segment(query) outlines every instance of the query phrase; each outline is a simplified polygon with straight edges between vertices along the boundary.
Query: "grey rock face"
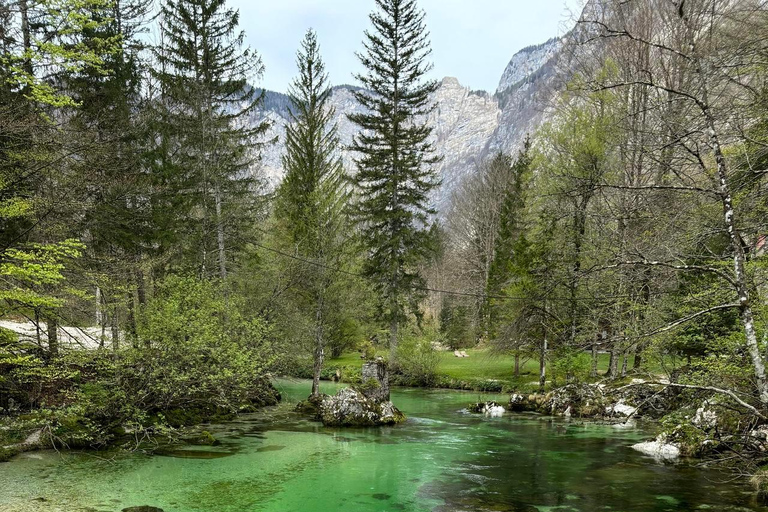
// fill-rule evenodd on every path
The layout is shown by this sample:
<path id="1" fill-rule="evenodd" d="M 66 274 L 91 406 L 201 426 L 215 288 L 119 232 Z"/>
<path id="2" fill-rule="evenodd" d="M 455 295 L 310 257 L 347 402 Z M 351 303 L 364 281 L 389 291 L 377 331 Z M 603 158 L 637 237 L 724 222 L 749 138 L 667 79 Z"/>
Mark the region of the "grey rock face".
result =
<path id="1" fill-rule="evenodd" d="M 539 45 L 526 47 L 515 54 L 510 61 L 504 71 L 497 89 L 496 94 L 502 94 L 512 87 L 529 77 L 540 69 L 547 62 L 561 50 L 563 41 L 559 38 L 553 38 Z"/>
<path id="2" fill-rule="evenodd" d="M 365 363 L 362 368 L 362 376 L 363 388 L 361 391 L 367 398 L 378 401 L 389 401 L 390 397 L 390 391 L 388 377 L 387 364 L 380 357 L 376 360 Z"/>
<path id="3" fill-rule="evenodd" d="M 474 92 L 463 86 L 454 78 L 448 77 L 443 80 L 433 98 L 436 108 L 428 120 L 435 128 L 432 139 L 438 153 L 444 157 L 437 169 L 442 185 L 432 198 L 437 210 L 442 211 L 450 198 L 451 192 L 464 176 L 472 172 L 491 135 L 497 127 L 500 114 L 498 102 L 486 92 Z M 266 177 L 269 186 L 272 190 L 279 184 L 284 174 L 282 159 L 285 152 L 285 137 L 286 125 L 290 122 L 288 110 L 273 108 L 256 113 L 250 121 L 254 124 L 262 120 L 268 120 L 272 125 L 263 140 L 277 141 L 262 148 L 259 173 Z M 363 112 L 349 87 L 338 87 L 333 90 L 330 103 L 335 112 L 333 120 L 337 125 L 339 139 L 342 147 L 347 149 L 358 129 L 348 118 L 348 114 Z M 356 173 L 355 154 L 349 150 L 343 149 L 341 155 L 345 168 L 351 174 Z M 277 93 L 269 92 L 268 96 L 283 97 Z"/>
<path id="4" fill-rule="evenodd" d="M 428 119 L 434 128 L 432 139 L 437 152 L 444 157 L 437 170 L 442 184 L 432 197 L 432 202 L 440 216 L 446 213 L 453 192 L 464 179 L 476 171 L 477 163 L 498 151 L 513 154 L 521 148 L 526 136 L 532 134 L 549 116 L 549 110 L 569 76 L 559 64 L 564 58 L 566 38 L 553 38 L 540 45 L 526 48 L 513 55 L 502 76 L 495 95 L 482 91 L 473 91 L 461 85 L 455 77 L 445 77 L 432 97 L 436 108 Z M 290 121 L 288 96 L 269 91 L 265 108 L 254 114 L 250 121 L 254 124 L 265 119 L 273 124 L 264 139 L 277 141 L 261 149 L 260 169 L 253 170 L 267 179 L 269 188 L 274 189 L 284 176 L 282 160 L 285 150 L 285 128 Z M 337 125 L 340 142 L 343 148 L 341 156 L 348 173 L 354 174 L 356 170 L 355 154 L 348 149 L 358 128 L 348 120 L 348 114 L 363 112 L 353 95 L 354 87 L 340 86 L 333 89 L 330 103 L 335 112 L 333 120 Z"/>

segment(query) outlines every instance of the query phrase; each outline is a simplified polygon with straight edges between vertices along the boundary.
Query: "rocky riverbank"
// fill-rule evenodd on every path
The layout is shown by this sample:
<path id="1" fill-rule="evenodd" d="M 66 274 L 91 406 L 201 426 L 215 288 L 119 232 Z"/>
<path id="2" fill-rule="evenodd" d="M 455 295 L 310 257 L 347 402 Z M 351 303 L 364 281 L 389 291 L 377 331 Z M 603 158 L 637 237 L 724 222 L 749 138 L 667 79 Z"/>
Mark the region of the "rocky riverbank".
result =
<path id="1" fill-rule="evenodd" d="M 739 454 L 742 465 L 747 461 L 756 468 L 768 459 L 768 421 L 731 397 L 717 392 L 711 388 L 682 385 L 668 382 L 648 382 L 635 379 L 628 384 L 610 386 L 605 384 L 571 384 L 543 393 L 522 394 L 512 393 L 507 403 L 485 402 L 471 404 L 468 409 L 472 412 L 494 416 L 508 412 L 529 412 L 571 418 L 582 418 L 624 423 L 640 419 L 657 421 L 661 430 L 657 437 L 635 445 L 634 449 L 663 461 L 670 461 L 682 457 L 690 457 L 727 460 Z"/>

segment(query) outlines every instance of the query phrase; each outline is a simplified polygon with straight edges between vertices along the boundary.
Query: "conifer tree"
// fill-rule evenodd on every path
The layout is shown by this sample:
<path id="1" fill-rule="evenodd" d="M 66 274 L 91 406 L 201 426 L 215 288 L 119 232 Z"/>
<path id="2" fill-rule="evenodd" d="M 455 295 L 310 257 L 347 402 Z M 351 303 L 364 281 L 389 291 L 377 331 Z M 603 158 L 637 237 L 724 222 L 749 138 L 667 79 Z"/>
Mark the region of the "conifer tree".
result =
<path id="1" fill-rule="evenodd" d="M 99 67 L 88 65 L 67 76 L 68 90 L 79 105 L 70 115 L 69 128 L 77 133 L 80 144 L 75 172 L 82 177 L 74 186 L 83 188 L 85 210 L 71 226 L 75 234 L 85 233 L 88 248 L 85 264 L 89 267 L 92 284 L 96 287 L 96 317 L 103 328 L 109 320 L 114 331 L 119 330 L 118 319 L 129 320 L 128 331 L 135 332 L 134 310 L 145 303 L 143 254 L 153 243 L 144 197 L 149 195 L 142 156 L 143 148 L 141 114 L 144 108 L 140 92 L 142 71 L 146 69 L 142 54 L 146 47 L 140 37 L 145 25 L 150 22 L 152 0 L 115 0 L 107 11 L 90 10 L 89 14 L 96 23 L 83 29 L 84 46 L 97 48 L 110 44 L 115 48 Z M 117 313 L 125 308 L 127 315 Z"/>
<path id="2" fill-rule="evenodd" d="M 512 278 L 512 269 L 514 257 L 514 249 L 523 231 L 524 223 L 522 218 L 525 208 L 524 189 L 530 177 L 531 167 L 530 140 L 526 139 L 523 148 L 519 153 L 511 168 L 512 176 L 502 202 L 500 211 L 498 232 L 494 242 L 494 253 L 490 268 L 487 286 L 487 296 L 498 296 L 509 283 Z M 495 334 L 496 315 L 490 300 L 487 305 L 489 312 L 491 333 Z"/>
<path id="3" fill-rule="evenodd" d="M 396 353 L 398 326 L 406 320 L 408 312 L 418 313 L 419 289 L 423 287 L 423 280 L 418 271 L 418 264 L 424 261 L 433 246 L 429 240 L 428 219 L 434 212 L 429 203 L 429 194 L 438 184 L 435 167 L 440 160 L 429 138 L 433 128 L 423 119 L 435 108 L 429 96 L 439 87 L 436 81 L 424 79 L 432 67 L 426 60 L 431 52 L 423 14 L 414 0 L 376 0 L 378 9 L 369 15 L 374 30 L 365 32 L 364 51 L 357 56 L 368 71 L 355 76 L 364 88 L 354 95 L 366 112 L 350 115 L 349 119 L 360 128 L 350 148 L 358 154 L 355 180 L 359 197 L 356 212 L 361 228 L 362 241 L 369 252 L 365 269 L 381 299 L 381 315 L 389 324 L 391 354 Z"/>
<path id="4" fill-rule="evenodd" d="M 158 173 L 166 188 L 171 188 L 170 196 L 182 196 L 183 200 L 173 199 L 167 205 L 169 210 L 160 214 L 174 217 L 170 224 L 180 237 L 168 245 L 180 245 L 184 255 L 192 254 L 196 269 L 201 276 L 217 275 L 225 280 L 228 272 L 227 259 L 229 235 L 240 231 L 251 221 L 255 181 L 250 171 L 258 156 L 259 138 L 269 126 L 267 122 L 252 124 L 247 119 L 262 103 L 264 95 L 249 85 L 248 79 L 261 77 L 263 65 L 259 56 L 249 48 L 243 48 L 244 34 L 238 30 L 239 12 L 227 8 L 225 0 L 168 0 L 161 8 L 161 33 L 163 44 L 156 51 L 157 66 L 156 75 L 160 84 L 162 121 L 160 139 L 164 147 L 162 167 Z"/>
<path id="5" fill-rule="evenodd" d="M 312 397 L 319 397 L 319 380 L 324 360 L 330 310 L 336 301 L 330 292 L 339 279 L 339 274 L 331 270 L 344 265 L 345 243 L 349 240 L 349 231 L 346 220 L 346 209 L 348 194 L 339 149 L 336 125 L 332 123 L 334 111 L 329 104 L 331 94 L 315 31 L 308 30 L 297 54 L 298 76 L 293 82 L 288 92 L 292 103 L 291 122 L 286 129 L 286 153 L 283 160 L 286 175 L 278 191 L 276 206 L 276 216 L 291 245 L 291 250 L 304 260 L 320 263 L 314 266 L 311 262 L 293 267 L 302 274 L 302 285 L 297 298 L 313 314 L 313 374 Z"/>

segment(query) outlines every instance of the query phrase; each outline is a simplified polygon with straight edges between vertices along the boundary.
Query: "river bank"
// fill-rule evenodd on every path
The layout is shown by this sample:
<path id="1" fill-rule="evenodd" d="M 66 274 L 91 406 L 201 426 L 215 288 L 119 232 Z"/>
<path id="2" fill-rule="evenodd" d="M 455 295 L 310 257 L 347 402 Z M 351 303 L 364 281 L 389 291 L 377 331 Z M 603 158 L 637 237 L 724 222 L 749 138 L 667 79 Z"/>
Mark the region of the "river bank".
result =
<path id="1" fill-rule="evenodd" d="M 227 512 L 304 510 L 308 512 L 349 509 L 364 512 L 390 510 L 446 512 L 450 510 L 537 512 L 547 511 L 572 512 L 604 511 L 645 512 L 710 510 L 766 512 L 745 480 L 733 481 L 730 475 L 683 464 L 662 464 L 633 450 L 630 446 L 654 434 L 654 427 L 641 421 L 621 428 L 601 423 L 523 413 L 508 413 L 496 418 L 471 414 L 465 409 L 470 402 L 505 399 L 499 394 L 394 387 L 391 398 L 409 418 L 405 424 L 393 427 L 348 429 L 327 428 L 294 411 L 295 404 L 309 393 L 308 381 L 280 380 L 274 384 L 283 396 L 283 403 L 221 423 L 205 426 L 221 444 L 209 447 L 187 445 L 175 451 L 155 455 L 139 452 L 38 452 L 21 455 L 10 464 L 0 465 L 0 509 L 4 512 L 92 511 L 115 512 L 131 506 L 150 505 L 168 512 L 218 511 Z M 324 392 L 334 393 L 341 385 L 323 382 Z"/>

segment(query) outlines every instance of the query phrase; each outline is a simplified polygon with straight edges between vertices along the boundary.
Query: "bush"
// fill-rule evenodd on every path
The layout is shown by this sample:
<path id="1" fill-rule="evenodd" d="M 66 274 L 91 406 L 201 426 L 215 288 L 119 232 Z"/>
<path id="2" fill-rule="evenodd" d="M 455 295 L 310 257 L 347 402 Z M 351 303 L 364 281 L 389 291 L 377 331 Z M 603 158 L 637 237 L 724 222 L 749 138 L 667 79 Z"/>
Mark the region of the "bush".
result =
<path id="1" fill-rule="evenodd" d="M 161 284 L 155 296 L 139 316 L 137 336 L 144 348 L 127 353 L 133 373 L 124 377 L 133 381 L 139 389 L 151 389 L 152 408 L 162 411 L 192 407 L 203 407 L 208 409 L 237 411 L 259 400 L 269 386 L 266 380 L 267 370 L 275 359 L 269 339 L 269 327 L 261 319 L 243 314 L 244 307 L 224 298 L 225 294 L 213 283 L 192 278 L 172 277 Z"/>
<path id="2" fill-rule="evenodd" d="M 585 352 L 578 350 L 559 350 L 554 352 L 550 365 L 550 369 L 552 382 L 556 386 L 559 381 L 563 383 L 578 383 L 583 381 L 588 378 L 591 370 L 591 356 Z"/>
<path id="3" fill-rule="evenodd" d="M 434 350 L 429 336 L 419 336 L 412 333 L 406 333 L 402 338 L 397 348 L 396 363 L 393 369 L 397 375 L 395 380 L 404 385 L 429 387 L 434 385 L 438 378 L 437 370 L 440 359 L 439 353 Z"/>
<path id="4" fill-rule="evenodd" d="M 362 346 L 360 348 L 363 357 L 367 360 L 373 360 L 376 355 L 376 350 L 372 342 L 367 341 L 360 345 Z"/>

